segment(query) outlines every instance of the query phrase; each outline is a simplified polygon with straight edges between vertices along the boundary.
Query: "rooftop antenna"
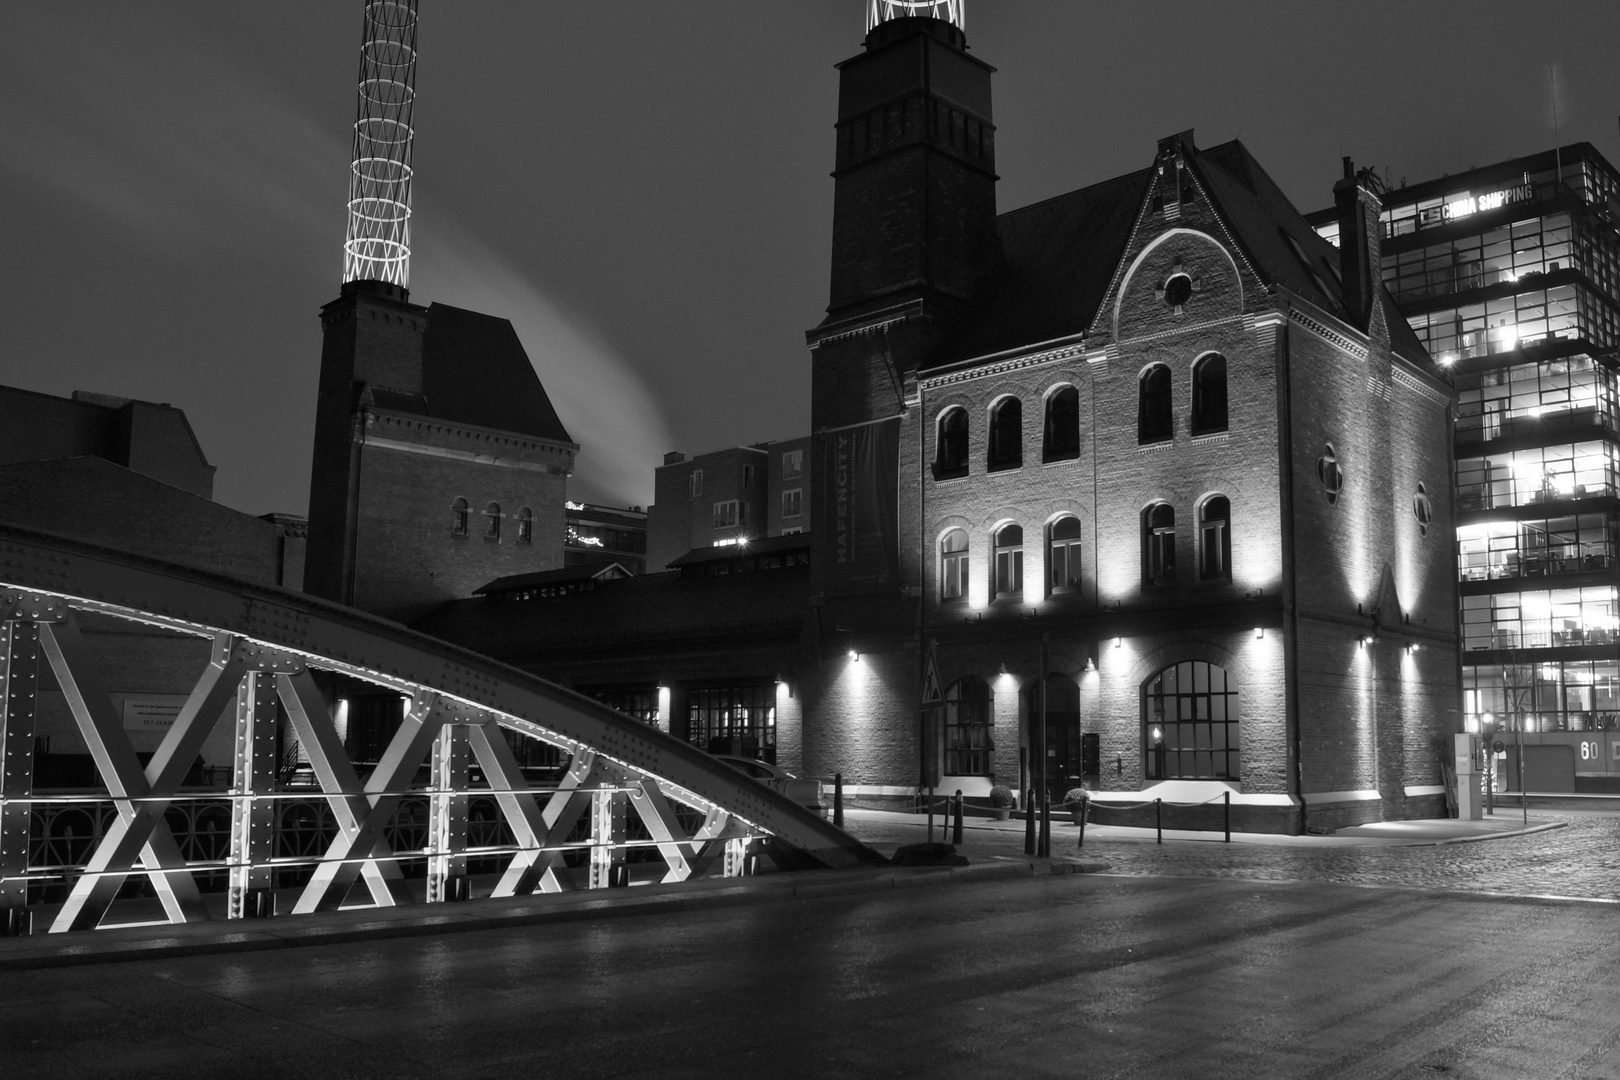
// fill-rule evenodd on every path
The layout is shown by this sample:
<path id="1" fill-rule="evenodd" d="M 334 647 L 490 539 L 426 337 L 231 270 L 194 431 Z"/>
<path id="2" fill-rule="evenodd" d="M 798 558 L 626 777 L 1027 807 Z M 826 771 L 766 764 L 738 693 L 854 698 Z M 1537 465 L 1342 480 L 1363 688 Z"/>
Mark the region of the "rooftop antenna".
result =
<path id="1" fill-rule="evenodd" d="M 916 16 L 937 18 L 952 24 L 960 30 L 965 30 L 965 0 L 869 0 L 867 15 L 867 31 L 869 32 L 879 24 L 891 19 Z"/>
<path id="2" fill-rule="evenodd" d="M 354 134 L 342 281 L 373 280 L 408 287 L 411 198 L 412 113 L 416 62 L 417 0 L 366 0 L 358 88 L 358 106 Z"/>

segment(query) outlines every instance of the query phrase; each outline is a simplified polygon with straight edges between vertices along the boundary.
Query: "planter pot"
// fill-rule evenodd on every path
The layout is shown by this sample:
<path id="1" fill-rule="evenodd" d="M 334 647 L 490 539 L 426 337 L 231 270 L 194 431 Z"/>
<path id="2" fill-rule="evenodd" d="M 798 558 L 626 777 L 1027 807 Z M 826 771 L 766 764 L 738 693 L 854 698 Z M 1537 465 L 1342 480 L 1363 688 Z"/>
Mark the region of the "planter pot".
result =
<path id="1" fill-rule="evenodd" d="M 1073 825 L 1080 826 L 1083 822 L 1084 809 L 1079 805 L 1070 805 L 1069 810 Z"/>
<path id="2" fill-rule="evenodd" d="M 1003 821 L 1009 820 L 1011 813 L 1011 809 L 1003 807 L 992 807 L 991 812 L 995 819 Z"/>

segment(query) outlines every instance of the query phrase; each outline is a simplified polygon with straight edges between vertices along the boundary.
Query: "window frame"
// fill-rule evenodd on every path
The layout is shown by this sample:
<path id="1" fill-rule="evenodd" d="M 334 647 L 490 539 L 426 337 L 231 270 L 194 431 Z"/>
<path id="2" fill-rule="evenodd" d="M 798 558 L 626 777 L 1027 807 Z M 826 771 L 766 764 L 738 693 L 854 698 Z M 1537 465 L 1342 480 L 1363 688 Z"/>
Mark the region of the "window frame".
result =
<path id="1" fill-rule="evenodd" d="M 1230 421 L 1228 383 L 1229 362 L 1222 352 L 1209 352 L 1195 360 L 1192 370 L 1192 400 L 1190 430 L 1192 437 L 1228 432 Z M 1211 373 L 1219 365 L 1218 379 Z M 1218 416 L 1213 415 L 1218 406 Z"/>
<path id="2" fill-rule="evenodd" d="M 1175 584 L 1175 507 L 1163 500 L 1149 504 L 1142 512 L 1143 587 L 1160 587 Z M 1168 514 L 1168 520 L 1155 524 L 1161 510 Z"/>
<path id="3" fill-rule="evenodd" d="M 525 545 L 532 544 L 533 540 L 533 514 L 531 509 L 525 506 L 520 508 L 517 517 L 517 543 Z"/>
<path id="4" fill-rule="evenodd" d="M 803 491 L 802 487 L 783 489 L 781 496 L 781 515 L 783 519 L 794 518 L 802 518 Z M 789 508 L 791 500 L 791 511 Z"/>
<path id="5" fill-rule="evenodd" d="M 741 523 L 740 510 L 740 501 L 735 499 L 715 501 L 712 505 L 712 511 L 713 529 L 735 528 Z"/>
<path id="6" fill-rule="evenodd" d="M 994 757 L 993 699 L 988 682 L 978 676 L 966 675 L 952 682 L 945 692 L 942 740 L 943 756 L 943 776 L 992 776 Z M 965 697 L 965 691 L 971 691 L 972 698 Z"/>
<path id="7" fill-rule="evenodd" d="M 1143 773 L 1144 780 L 1190 779 L 1241 782 L 1242 775 L 1241 695 L 1230 670 L 1203 660 L 1182 660 L 1160 669 L 1142 682 L 1140 690 Z M 1163 682 L 1168 674 L 1172 677 L 1170 688 Z M 1167 709 L 1166 701 L 1174 701 L 1174 710 Z M 1207 755 L 1207 769 L 1200 755 Z"/>
<path id="8" fill-rule="evenodd" d="M 1049 595 L 1079 591 L 1083 585 L 1083 526 L 1076 515 L 1063 515 L 1049 523 L 1046 530 L 1047 560 L 1047 586 Z M 1056 536 L 1057 530 L 1067 522 L 1074 522 L 1075 530 L 1072 536 Z M 1063 568 L 1064 583 L 1058 583 L 1058 572 L 1060 562 Z M 1061 550 L 1062 559 L 1058 554 Z"/>
<path id="9" fill-rule="evenodd" d="M 1201 500 L 1198 506 L 1199 576 L 1200 581 L 1232 580 L 1231 558 L 1231 513 L 1230 498 L 1221 494 L 1212 494 Z M 1211 508 L 1217 504 L 1224 504 L 1226 512 L 1223 518 L 1208 517 Z"/>
<path id="10" fill-rule="evenodd" d="M 689 475 L 689 485 L 690 497 L 694 499 L 702 497 L 704 493 L 704 470 L 700 468 L 693 468 Z"/>
<path id="11" fill-rule="evenodd" d="M 952 479 L 968 475 L 969 471 L 971 425 L 968 410 L 961 405 L 947 407 L 936 419 L 935 432 L 934 474 L 936 480 Z M 954 421 L 960 419 L 960 430 L 956 429 Z"/>
<path id="12" fill-rule="evenodd" d="M 992 599 L 1003 599 L 1011 597 L 1022 597 L 1024 591 L 1023 576 L 1023 529 L 1017 522 L 1008 522 L 996 529 L 992 537 L 992 549 L 993 553 L 990 589 Z M 1010 538 L 1016 532 L 1016 541 Z"/>
<path id="13" fill-rule="evenodd" d="M 501 527 L 502 511 L 499 503 L 492 501 L 486 505 L 484 512 L 486 519 L 486 526 L 484 534 L 484 540 L 489 543 L 499 543 L 501 539 Z"/>
<path id="14" fill-rule="evenodd" d="M 452 502 L 452 523 L 451 532 L 453 536 L 467 537 L 470 533 L 470 504 L 467 499 L 459 497 Z"/>
<path id="15" fill-rule="evenodd" d="M 1153 445 L 1174 440 L 1174 386 L 1172 373 L 1168 365 L 1156 362 L 1145 367 L 1139 375 L 1137 433 L 1138 445 Z M 1162 380 L 1162 390 L 1154 388 Z"/>
<path id="16" fill-rule="evenodd" d="M 991 405 L 988 415 L 988 435 L 986 449 L 986 468 L 989 473 L 1021 468 L 1023 463 L 1023 445 L 1022 404 L 1021 399 L 1013 395 L 1007 395 L 998 399 Z"/>
<path id="17" fill-rule="evenodd" d="M 1052 389 L 1046 396 L 1043 411 L 1044 420 L 1043 426 L 1042 462 L 1047 463 L 1078 459 L 1080 452 L 1080 417 L 1078 388 L 1071 384 L 1062 384 Z M 1053 436 L 1061 421 L 1055 416 L 1059 401 L 1069 401 L 1073 403 L 1072 434 L 1072 444 L 1065 445 Z"/>
<path id="18" fill-rule="evenodd" d="M 939 599 L 941 603 L 964 602 L 968 600 L 971 566 L 970 552 L 971 542 L 966 529 L 954 528 L 945 532 L 938 541 L 939 561 Z M 946 547 L 958 535 L 962 545 L 958 548 Z"/>

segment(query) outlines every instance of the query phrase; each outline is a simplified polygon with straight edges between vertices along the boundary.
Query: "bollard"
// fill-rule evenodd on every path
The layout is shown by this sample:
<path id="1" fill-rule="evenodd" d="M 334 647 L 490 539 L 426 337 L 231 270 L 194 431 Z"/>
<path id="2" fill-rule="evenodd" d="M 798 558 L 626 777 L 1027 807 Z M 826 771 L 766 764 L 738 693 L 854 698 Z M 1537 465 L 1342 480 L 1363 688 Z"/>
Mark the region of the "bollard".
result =
<path id="1" fill-rule="evenodd" d="M 843 802 L 842 779 L 841 773 L 835 773 L 834 810 L 834 822 L 835 827 L 842 829 L 844 825 L 844 815 Z"/>
<path id="2" fill-rule="evenodd" d="M 1224 842 L 1229 843 L 1231 838 L 1230 813 L 1230 791 L 1223 792 Z"/>
<path id="3" fill-rule="evenodd" d="M 1086 795 L 1082 795 L 1078 843 L 1077 847 L 1083 849 L 1085 829 L 1086 825 L 1088 804 Z"/>
<path id="4" fill-rule="evenodd" d="M 952 831 L 952 844 L 959 845 L 963 844 L 964 816 L 964 809 L 963 796 L 961 790 L 957 789 L 955 797 L 955 813 Z"/>
<path id="5" fill-rule="evenodd" d="M 1162 799 L 1155 798 L 1155 807 L 1157 843 L 1162 844 Z"/>
<path id="6" fill-rule="evenodd" d="M 927 842 L 931 845 L 934 841 L 934 826 L 935 804 L 934 790 L 931 786 L 928 791 L 927 800 Z"/>
<path id="7" fill-rule="evenodd" d="M 1040 801 L 1041 825 L 1039 858 L 1051 858 L 1051 834 L 1050 799 L 1043 796 Z"/>
<path id="8" fill-rule="evenodd" d="M 1034 801 L 1031 793 L 1032 789 L 1026 789 L 1023 800 L 1025 817 L 1025 856 L 1035 856 L 1037 851 L 1037 839 L 1036 816 Z"/>
<path id="9" fill-rule="evenodd" d="M 32 935 L 33 911 L 25 907 L 11 907 L 3 909 L 3 920 L 0 920 L 0 937 L 20 937 Z"/>

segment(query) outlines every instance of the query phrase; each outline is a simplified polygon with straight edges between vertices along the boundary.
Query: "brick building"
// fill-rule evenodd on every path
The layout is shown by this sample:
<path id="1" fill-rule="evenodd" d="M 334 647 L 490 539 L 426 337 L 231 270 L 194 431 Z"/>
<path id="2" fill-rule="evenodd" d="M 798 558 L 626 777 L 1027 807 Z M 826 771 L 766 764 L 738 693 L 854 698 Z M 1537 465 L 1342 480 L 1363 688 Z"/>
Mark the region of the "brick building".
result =
<path id="1" fill-rule="evenodd" d="M 410 618 L 449 598 L 464 597 L 494 578 L 562 567 L 565 534 L 565 483 L 578 448 L 565 430 L 509 321 L 441 304 L 411 305 L 404 289 L 378 281 L 354 281 L 322 310 L 323 346 L 310 497 L 308 592 L 395 618 Z"/>
<path id="2" fill-rule="evenodd" d="M 666 453 L 663 465 L 655 470 L 655 501 L 648 514 L 648 569 L 663 570 L 689 551 L 805 532 L 811 515 L 810 482 L 807 457 L 811 440 L 803 437 L 721 450 L 687 458 L 679 452 Z"/>
<path id="3" fill-rule="evenodd" d="M 961 30 L 940 19 L 902 18 L 880 23 L 840 72 L 831 298 L 826 320 L 812 332 L 812 436 L 805 453 L 808 535 L 715 550 L 715 499 L 756 498 L 769 456 L 727 451 L 726 491 L 713 495 L 706 459 L 665 462 L 650 523 L 649 567 L 673 570 L 565 596 L 501 603 L 490 597 L 441 607 L 421 626 L 589 691 L 637 686 L 672 733 L 708 745 L 742 737 L 794 770 L 841 774 L 856 797 L 910 799 L 922 782 L 984 798 L 996 782 L 1027 791 L 1040 771 L 1054 797 L 1085 782 L 1106 801 L 1231 799 L 1239 827 L 1282 830 L 1441 814 L 1443 740 L 1458 727 L 1449 389 L 1379 283 L 1378 195 L 1370 175 L 1349 170 L 1334 192 L 1347 243 L 1338 252 L 1318 237 L 1239 142 L 1200 151 L 1189 132 L 1161 140 L 1146 169 L 998 216 L 989 67 L 968 54 Z M 677 521 L 677 542 L 657 539 L 663 513 Z"/>

